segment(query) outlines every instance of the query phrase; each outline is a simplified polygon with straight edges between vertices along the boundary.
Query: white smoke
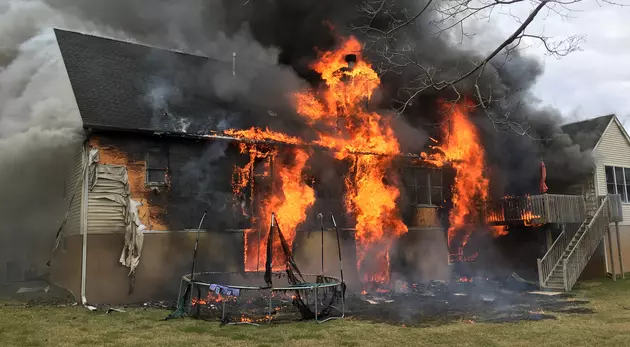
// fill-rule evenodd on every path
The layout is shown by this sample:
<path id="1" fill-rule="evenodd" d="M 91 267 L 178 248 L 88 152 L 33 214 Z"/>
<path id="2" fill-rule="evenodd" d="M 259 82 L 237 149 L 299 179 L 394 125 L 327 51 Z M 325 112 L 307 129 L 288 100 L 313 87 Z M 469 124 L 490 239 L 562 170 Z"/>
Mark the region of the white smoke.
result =
<path id="1" fill-rule="evenodd" d="M 45 247 L 51 247 L 55 232 L 66 211 L 69 196 L 65 196 L 67 171 L 74 151 L 82 142 L 81 118 L 54 33 L 53 27 L 127 41 L 140 42 L 155 46 L 206 55 L 230 63 L 234 51 L 238 60 L 264 66 L 262 77 L 258 71 L 239 63 L 237 79 L 228 70 L 228 75 L 199 75 L 195 82 L 220 98 L 236 101 L 255 95 L 258 99 L 252 99 L 252 103 L 273 107 L 274 96 L 282 92 L 278 81 L 286 81 L 291 89 L 300 81 L 290 70 L 277 66 L 278 50 L 263 47 L 252 39 L 246 26 L 231 38 L 221 33 L 222 11 L 220 2 L 210 4 L 200 0 L 190 0 L 179 2 L 138 0 L 101 2 L 78 0 L 0 0 L 0 186 L 0 254 L 9 254 L 8 258 L 0 256 L 0 272 L 4 268 L 3 261 L 24 259 L 24 252 L 47 255 Z M 166 86 L 159 84 L 147 87 L 147 103 L 159 105 L 165 86 L 169 91 L 177 86 Z M 190 123 L 180 115 L 167 113 L 170 121 L 176 123 L 177 129 L 186 132 Z M 272 88 L 262 81 L 273 75 L 280 76 Z M 39 249 L 35 249 L 34 239 L 40 243 Z M 209 17 L 216 17 L 214 21 L 207 22 Z"/>

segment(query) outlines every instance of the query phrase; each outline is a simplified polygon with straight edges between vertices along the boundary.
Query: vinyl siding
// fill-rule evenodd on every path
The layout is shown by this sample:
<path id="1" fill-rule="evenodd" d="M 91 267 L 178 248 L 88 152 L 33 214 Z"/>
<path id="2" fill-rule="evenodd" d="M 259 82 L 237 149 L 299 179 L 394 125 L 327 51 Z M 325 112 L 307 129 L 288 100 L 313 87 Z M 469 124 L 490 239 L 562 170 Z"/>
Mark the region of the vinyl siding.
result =
<path id="1" fill-rule="evenodd" d="M 82 144 L 77 147 L 68 175 L 66 185 L 66 197 L 69 204 L 72 198 L 73 199 L 69 209 L 68 216 L 64 231 L 64 236 L 76 235 L 81 233 L 81 212 L 83 197 L 83 188 L 82 179 L 84 172 L 84 164 L 86 160 L 85 155 L 85 146 Z"/>
<path id="2" fill-rule="evenodd" d="M 622 131 L 618 122 L 614 119 L 604 133 L 599 144 L 595 149 L 596 163 L 596 167 L 597 189 L 598 195 L 603 195 L 607 194 L 605 169 L 605 166 L 614 166 L 630 168 L 630 145 Z M 619 224 L 630 225 L 630 204 L 625 203 L 622 207 L 624 217 L 624 221 Z"/>
<path id="3" fill-rule="evenodd" d="M 125 233 L 126 200 L 128 193 L 128 186 L 126 180 L 127 175 L 125 167 L 119 166 L 101 164 L 97 164 L 96 169 L 97 178 L 96 183 L 88 193 L 88 205 L 87 228 L 89 234 Z M 122 177 L 122 182 L 118 179 Z"/>

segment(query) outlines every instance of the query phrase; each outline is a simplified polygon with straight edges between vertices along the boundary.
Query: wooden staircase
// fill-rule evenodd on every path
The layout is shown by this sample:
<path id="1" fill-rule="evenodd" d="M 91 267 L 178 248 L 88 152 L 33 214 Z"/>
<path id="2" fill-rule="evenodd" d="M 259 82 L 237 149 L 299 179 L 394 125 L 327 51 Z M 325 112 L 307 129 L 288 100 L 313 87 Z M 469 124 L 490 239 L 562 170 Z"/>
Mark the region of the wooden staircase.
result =
<path id="1" fill-rule="evenodd" d="M 607 195 L 601 202 L 592 217 L 586 217 L 579 227 L 573 230 L 564 230 L 556 239 L 543 258 L 538 260 L 539 281 L 541 288 L 566 291 L 570 291 L 577 281 L 580 275 L 588 263 L 601 241 L 609 230 L 611 222 L 621 221 L 622 215 L 620 209 L 621 203 L 619 195 Z"/>

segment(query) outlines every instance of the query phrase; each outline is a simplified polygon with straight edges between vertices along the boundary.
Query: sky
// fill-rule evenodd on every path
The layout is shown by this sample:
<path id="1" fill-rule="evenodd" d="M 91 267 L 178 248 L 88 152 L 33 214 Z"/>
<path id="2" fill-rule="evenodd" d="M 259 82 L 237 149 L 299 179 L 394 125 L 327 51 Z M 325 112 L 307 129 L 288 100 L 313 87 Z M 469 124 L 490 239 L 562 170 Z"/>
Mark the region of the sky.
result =
<path id="1" fill-rule="evenodd" d="M 612 113 L 616 114 L 624 124 L 626 129 L 630 129 L 630 0 L 615 0 L 621 4 L 628 4 L 624 7 L 616 6 L 593 0 L 586 0 L 581 3 L 566 6 L 561 13 L 571 18 L 564 17 L 552 12 L 542 13 L 530 26 L 527 32 L 533 34 L 542 33 L 546 36 L 559 39 L 573 35 L 584 35 L 584 42 L 580 44 L 580 50 L 559 59 L 545 55 L 545 49 L 539 43 L 531 42 L 524 51 L 539 58 L 544 65 L 544 73 L 539 79 L 532 92 L 541 99 L 543 104 L 552 106 L 559 110 L 568 121 L 582 120 Z M 506 36 L 518 23 L 508 15 L 497 16 L 494 23 L 499 25 Z M 532 6 L 528 4 L 519 8 L 510 7 L 510 14 L 515 14 L 520 18 L 525 18 Z"/>

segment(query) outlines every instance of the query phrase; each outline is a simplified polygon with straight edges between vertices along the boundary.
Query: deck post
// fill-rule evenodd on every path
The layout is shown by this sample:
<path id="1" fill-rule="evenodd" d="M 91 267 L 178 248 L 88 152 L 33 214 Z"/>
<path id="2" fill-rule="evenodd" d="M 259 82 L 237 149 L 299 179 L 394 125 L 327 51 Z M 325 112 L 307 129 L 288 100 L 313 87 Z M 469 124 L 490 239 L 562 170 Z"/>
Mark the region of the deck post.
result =
<path id="1" fill-rule="evenodd" d="M 552 229 L 551 224 L 547 224 L 545 227 L 546 248 L 547 253 L 551 248 L 553 244 Z"/>
<path id="2" fill-rule="evenodd" d="M 609 248 L 609 255 L 611 266 L 612 277 L 613 281 L 616 281 L 616 275 L 614 262 L 613 249 L 611 231 L 609 226 L 607 235 Z"/>
<path id="3" fill-rule="evenodd" d="M 543 288 L 543 282 L 542 263 L 540 258 L 538 258 L 537 261 L 538 272 L 539 278 L 539 289 L 542 290 Z"/>
<path id="4" fill-rule="evenodd" d="M 619 226 L 619 222 L 615 222 L 616 237 L 617 239 L 618 256 L 620 264 L 621 278 L 625 280 L 625 273 L 623 259 L 621 244 Z"/>

